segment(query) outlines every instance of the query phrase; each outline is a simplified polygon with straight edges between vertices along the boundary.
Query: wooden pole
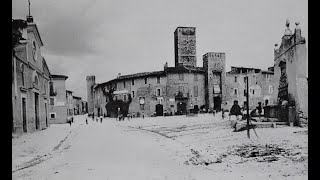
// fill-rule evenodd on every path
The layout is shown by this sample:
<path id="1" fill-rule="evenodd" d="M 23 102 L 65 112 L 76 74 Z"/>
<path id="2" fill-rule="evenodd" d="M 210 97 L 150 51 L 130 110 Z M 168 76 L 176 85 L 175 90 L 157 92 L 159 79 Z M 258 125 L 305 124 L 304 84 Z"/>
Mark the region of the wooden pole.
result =
<path id="1" fill-rule="evenodd" d="M 246 76 L 246 87 L 247 91 L 246 93 L 247 107 L 247 135 L 250 140 L 250 132 L 249 123 L 250 119 L 249 110 L 249 87 L 248 76 Z"/>

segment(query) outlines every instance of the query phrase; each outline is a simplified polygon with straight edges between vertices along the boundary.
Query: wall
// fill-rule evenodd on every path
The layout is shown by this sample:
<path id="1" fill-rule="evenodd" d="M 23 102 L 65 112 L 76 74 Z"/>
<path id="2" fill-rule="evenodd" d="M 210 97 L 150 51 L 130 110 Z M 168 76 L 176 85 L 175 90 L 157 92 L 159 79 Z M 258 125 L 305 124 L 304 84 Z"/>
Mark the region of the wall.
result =
<path id="1" fill-rule="evenodd" d="M 50 113 L 56 113 L 56 118 L 51 118 L 50 116 L 50 123 L 54 124 L 65 123 L 66 123 L 67 117 L 67 105 L 66 92 L 65 79 L 52 79 L 52 81 L 54 85 L 54 91 L 57 93 L 56 96 L 50 96 L 50 98 L 55 98 L 55 100 L 54 105 L 49 105 L 50 107 Z"/>

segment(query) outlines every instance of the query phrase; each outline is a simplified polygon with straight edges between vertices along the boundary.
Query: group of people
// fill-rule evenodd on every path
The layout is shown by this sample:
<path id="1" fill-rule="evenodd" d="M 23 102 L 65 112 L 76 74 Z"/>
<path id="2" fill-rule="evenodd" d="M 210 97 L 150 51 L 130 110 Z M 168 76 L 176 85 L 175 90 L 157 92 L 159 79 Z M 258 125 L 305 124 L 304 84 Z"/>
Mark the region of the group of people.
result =
<path id="1" fill-rule="evenodd" d="M 236 115 L 236 119 L 239 120 L 239 116 L 241 115 L 243 116 L 242 110 L 245 111 L 245 108 L 241 108 L 238 104 L 238 101 L 235 100 L 233 106 L 231 108 L 229 115 L 229 117 L 234 115 L 235 117 Z M 259 117 L 260 119 L 262 112 L 262 107 L 261 102 L 258 102 L 258 106 L 250 112 L 250 117 L 254 116 L 258 110 Z"/>

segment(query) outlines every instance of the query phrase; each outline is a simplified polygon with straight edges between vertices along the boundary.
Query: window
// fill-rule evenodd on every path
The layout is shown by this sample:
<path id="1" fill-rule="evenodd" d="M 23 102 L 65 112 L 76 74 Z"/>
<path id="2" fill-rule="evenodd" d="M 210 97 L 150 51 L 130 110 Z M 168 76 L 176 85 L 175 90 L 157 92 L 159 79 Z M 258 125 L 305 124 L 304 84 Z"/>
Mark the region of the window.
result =
<path id="1" fill-rule="evenodd" d="M 157 89 L 157 96 L 161 96 L 161 89 Z"/>
<path id="2" fill-rule="evenodd" d="M 181 73 L 179 75 L 179 80 L 183 81 L 184 79 L 184 75 L 185 74 Z"/>
<path id="3" fill-rule="evenodd" d="M 237 82 L 237 76 L 233 77 L 235 78 L 235 82 Z"/>
<path id="4" fill-rule="evenodd" d="M 132 85 L 134 85 L 134 79 L 132 79 Z"/>
<path id="5" fill-rule="evenodd" d="M 147 78 L 143 79 L 145 80 L 145 84 L 147 84 Z"/>
<path id="6" fill-rule="evenodd" d="M 244 88 L 244 96 L 246 96 L 246 90 Z"/>
<path id="7" fill-rule="evenodd" d="M 21 64 L 20 70 L 21 70 L 22 86 L 24 86 L 25 85 L 24 80 L 25 82 L 24 77 L 24 64 Z"/>
<path id="8" fill-rule="evenodd" d="M 56 113 L 50 113 L 50 118 L 55 119 L 56 117 Z"/>
<path id="9" fill-rule="evenodd" d="M 135 94 L 133 90 L 132 93 L 132 98 L 134 98 Z"/>
<path id="10" fill-rule="evenodd" d="M 124 80 L 123 83 L 123 87 L 126 88 L 126 85 Z"/>
<path id="11" fill-rule="evenodd" d="M 49 103 L 50 101 L 50 105 L 54 105 L 55 103 L 54 102 L 54 98 L 50 98 Z"/>
<path id="12" fill-rule="evenodd" d="M 245 84 L 246 82 L 246 77 L 243 77 L 244 81 Z"/>
<path id="13" fill-rule="evenodd" d="M 115 100 L 117 101 L 118 100 L 118 96 L 115 96 Z"/>
<path id="14" fill-rule="evenodd" d="M 269 93 L 272 94 L 273 92 L 273 86 L 270 85 L 269 88 Z"/>
<path id="15" fill-rule="evenodd" d="M 38 77 L 36 76 L 34 76 L 34 82 L 33 83 L 38 86 Z"/>
<path id="16" fill-rule="evenodd" d="M 198 81 L 198 77 L 196 73 L 194 76 L 194 81 Z"/>
<path id="17" fill-rule="evenodd" d="M 128 96 L 124 95 L 124 100 L 125 102 L 127 98 L 126 97 Z"/>
<path id="18" fill-rule="evenodd" d="M 184 87 L 183 86 L 179 86 L 179 90 L 178 91 L 182 93 L 184 93 Z"/>
<path id="19" fill-rule="evenodd" d="M 234 95 L 237 95 L 238 93 L 238 89 L 236 87 L 234 90 Z"/>
<path id="20" fill-rule="evenodd" d="M 157 84 L 160 84 L 160 77 L 157 77 Z"/>
<path id="21" fill-rule="evenodd" d="M 194 86 L 194 97 L 198 97 L 198 86 Z"/>
<path id="22" fill-rule="evenodd" d="M 252 90 L 252 93 L 254 96 L 254 92 L 256 91 Z"/>

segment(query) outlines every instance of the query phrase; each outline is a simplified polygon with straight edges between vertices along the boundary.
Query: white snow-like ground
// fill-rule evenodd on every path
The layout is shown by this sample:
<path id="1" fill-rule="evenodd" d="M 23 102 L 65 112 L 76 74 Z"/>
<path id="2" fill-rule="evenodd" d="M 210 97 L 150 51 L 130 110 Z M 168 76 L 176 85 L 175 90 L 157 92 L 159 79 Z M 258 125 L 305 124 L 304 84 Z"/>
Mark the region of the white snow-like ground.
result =
<path id="1" fill-rule="evenodd" d="M 122 121 L 115 121 L 115 118 L 105 118 L 102 123 L 88 119 L 89 125 L 85 124 L 85 115 L 76 117 L 71 127 L 67 124 L 61 125 L 51 125 L 48 129 L 19 137 L 13 139 L 12 172 L 13 179 L 153 179 L 279 179 L 307 179 L 308 171 L 308 141 L 307 128 L 289 127 L 285 126 L 274 128 L 257 128 L 258 139 L 251 129 L 251 138 L 247 139 L 247 131 L 237 132 L 232 132 L 228 119 L 222 120 L 220 115 L 201 114 L 197 117 L 175 116 L 168 117 L 138 118 Z M 247 156 L 253 153 L 269 152 L 269 155 L 264 155 L 252 157 Z M 276 147 L 278 151 L 273 151 Z"/>

